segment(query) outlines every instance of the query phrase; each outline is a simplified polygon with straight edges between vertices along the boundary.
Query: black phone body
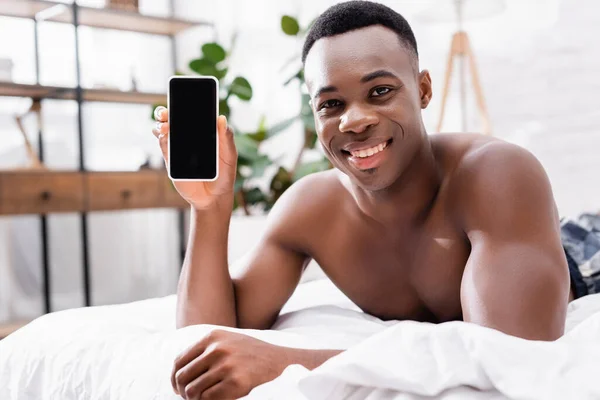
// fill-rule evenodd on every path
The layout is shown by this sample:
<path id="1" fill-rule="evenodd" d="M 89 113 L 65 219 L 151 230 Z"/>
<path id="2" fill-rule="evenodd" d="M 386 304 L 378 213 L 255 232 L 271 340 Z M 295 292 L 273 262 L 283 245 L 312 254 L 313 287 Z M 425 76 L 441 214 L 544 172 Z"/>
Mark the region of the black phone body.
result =
<path id="1" fill-rule="evenodd" d="M 174 76 L 169 79 L 168 100 L 168 108 L 170 129 L 168 139 L 168 173 L 171 180 L 214 181 L 218 176 L 218 144 L 217 129 L 218 107 L 218 80 L 211 76 Z"/>

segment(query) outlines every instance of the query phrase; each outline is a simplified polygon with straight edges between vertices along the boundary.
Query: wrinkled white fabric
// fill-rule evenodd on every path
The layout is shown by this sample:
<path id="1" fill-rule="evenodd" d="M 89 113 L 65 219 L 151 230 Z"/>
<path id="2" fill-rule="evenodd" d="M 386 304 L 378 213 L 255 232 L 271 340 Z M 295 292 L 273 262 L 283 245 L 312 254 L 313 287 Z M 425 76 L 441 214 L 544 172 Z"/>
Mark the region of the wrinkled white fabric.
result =
<path id="1" fill-rule="evenodd" d="M 310 282 L 297 291 L 272 331 L 235 330 L 275 344 L 304 348 L 350 349 L 311 372 L 298 365 L 289 366 L 280 377 L 253 390 L 247 399 L 341 399 L 398 400 L 440 398 L 451 400 L 520 398 L 525 399 L 576 399 L 600 398 L 599 386 L 593 384 L 600 358 L 600 295 L 583 298 L 570 305 L 567 323 L 570 330 L 564 338 L 552 343 L 525 341 L 474 325 L 460 322 L 437 325 L 411 322 L 383 321 L 360 312 L 328 282 Z M 174 357 L 215 327 L 206 324 L 174 330 L 175 296 L 120 305 L 73 309 L 43 316 L 0 342 L 0 400 L 149 399 L 178 399 L 170 387 L 170 374 Z M 328 304 L 318 306 L 315 296 Z"/>
<path id="2" fill-rule="evenodd" d="M 248 399 L 272 399 L 285 398 L 286 383 L 294 399 L 334 400 L 338 399 L 401 400 L 442 399 L 446 400 L 495 399 L 538 399 L 542 400 L 589 399 L 600 399 L 600 386 L 595 381 L 600 368 L 600 294 L 581 298 L 569 305 L 565 336 L 554 342 L 529 341 L 506 335 L 494 330 L 463 322 L 454 322 L 437 325 L 407 321 L 396 323 L 328 361 L 312 372 L 298 366 L 289 366 L 280 377 L 255 389 Z"/>

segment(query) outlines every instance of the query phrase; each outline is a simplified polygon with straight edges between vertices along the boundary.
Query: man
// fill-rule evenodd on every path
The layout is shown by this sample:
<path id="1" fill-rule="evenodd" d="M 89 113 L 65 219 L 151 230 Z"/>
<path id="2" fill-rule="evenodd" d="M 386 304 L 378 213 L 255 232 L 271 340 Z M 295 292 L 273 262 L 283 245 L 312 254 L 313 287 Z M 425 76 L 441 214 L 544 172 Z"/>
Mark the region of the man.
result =
<path id="1" fill-rule="evenodd" d="M 386 6 L 364 1 L 354 1 L 331 6 L 313 25 L 304 44 L 303 60 L 319 141 L 335 169 L 305 177 L 284 193 L 269 215 L 267 230 L 259 245 L 245 258 L 242 272 L 230 278 L 227 256 L 228 227 L 231 215 L 237 156 L 231 131 L 222 116 L 218 121 L 220 177 L 214 183 L 175 182 L 178 191 L 191 205 L 191 228 L 188 248 L 178 288 L 177 327 L 205 324 L 268 330 L 298 284 L 305 266 L 314 258 L 328 276 L 361 310 L 383 319 L 405 319 L 434 322 L 465 320 L 527 339 L 555 340 L 564 333 L 565 314 L 570 294 L 569 270 L 560 235 L 560 223 L 548 178 L 539 162 L 528 151 L 500 140 L 476 134 L 427 135 L 420 112 L 431 102 L 432 86 L 429 72 L 419 69 L 417 44 L 407 20 Z M 240 334 L 216 330 L 179 356 L 174 365 L 172 380 L 175 391 L 187 399 L 216 399 L 241 397 L 255 387 L 278 376 L 288 364 L 301 364 L 311 370 L 340 351 L 302 350 L 274 346 Z M 168 126 L 166 109 L 158 110 L 156 130 L 166 162 Z"/>

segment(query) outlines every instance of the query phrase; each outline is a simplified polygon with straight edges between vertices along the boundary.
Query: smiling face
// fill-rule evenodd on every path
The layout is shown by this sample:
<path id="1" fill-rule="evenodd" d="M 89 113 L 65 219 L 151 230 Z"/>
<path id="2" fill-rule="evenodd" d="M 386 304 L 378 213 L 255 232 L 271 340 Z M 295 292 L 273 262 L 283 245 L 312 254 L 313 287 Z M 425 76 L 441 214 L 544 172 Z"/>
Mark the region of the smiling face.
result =
<path id="1" fill-rule="evenodd" d="M 384 189 L 396 182 L 427 140 L 421 117 L 421 109 L 426 107 L 431 97 L 431 83 L 428 71 L 417 73 L 415 56 L 403 45 L 395 32 L 382 26 L 376 25 L 317 40 L 308 54 L 305 64 L 305 77 L 311 100 L 318 136 L 322 146 L 332 164 L 346 174 L 358 185 L 364 189 L 372 191 Z"/>

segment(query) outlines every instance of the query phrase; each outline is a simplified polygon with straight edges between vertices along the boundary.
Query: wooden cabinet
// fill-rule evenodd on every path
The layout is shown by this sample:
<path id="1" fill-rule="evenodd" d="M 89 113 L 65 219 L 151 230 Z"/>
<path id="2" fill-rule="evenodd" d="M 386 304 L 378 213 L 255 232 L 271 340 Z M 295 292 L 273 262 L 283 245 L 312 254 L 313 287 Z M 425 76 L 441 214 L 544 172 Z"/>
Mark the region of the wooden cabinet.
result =
<path id="1" fill-rule="evenodd" d="M 89 173 L 86 177 L 86 192 L 87 208 L 90 210 L 113 210 L 143 208 L 149 208 L 158 206 L 160 202 L 159 182 L 161 177 L 156 173 L 151 171 L 145 172 L 105 172 Z"/>
<path id="2" fill-rule="evenodd" d="M 84 211 L 83 175 L 76 172 L 22 172 L 6 172 L 0 173 L 0 214 L 30 214 L 73 211 Z"/>
<path id="3" fill-rule="evenodd" d="M 166 179 L 161 180 L 160 184 L 161 190 L 161 195 L 163 199 L 165 206 L 169 207 L 184 208 L 190 207 L 189 205 L 179 194 L 170 179 L 167 176 Z"/>
<path id="4" fill-rule="evenodd" d="M 59 172 L 55 171 L 41 172 L 22 172 L 0 171 L 0 215 L 33 214 L 42 214 L 62 212 L 101 211 L 152 208 L 187 208 L 188 204 L 181 198 L 164 172 L 148 170 L 132 172 Z"/>

